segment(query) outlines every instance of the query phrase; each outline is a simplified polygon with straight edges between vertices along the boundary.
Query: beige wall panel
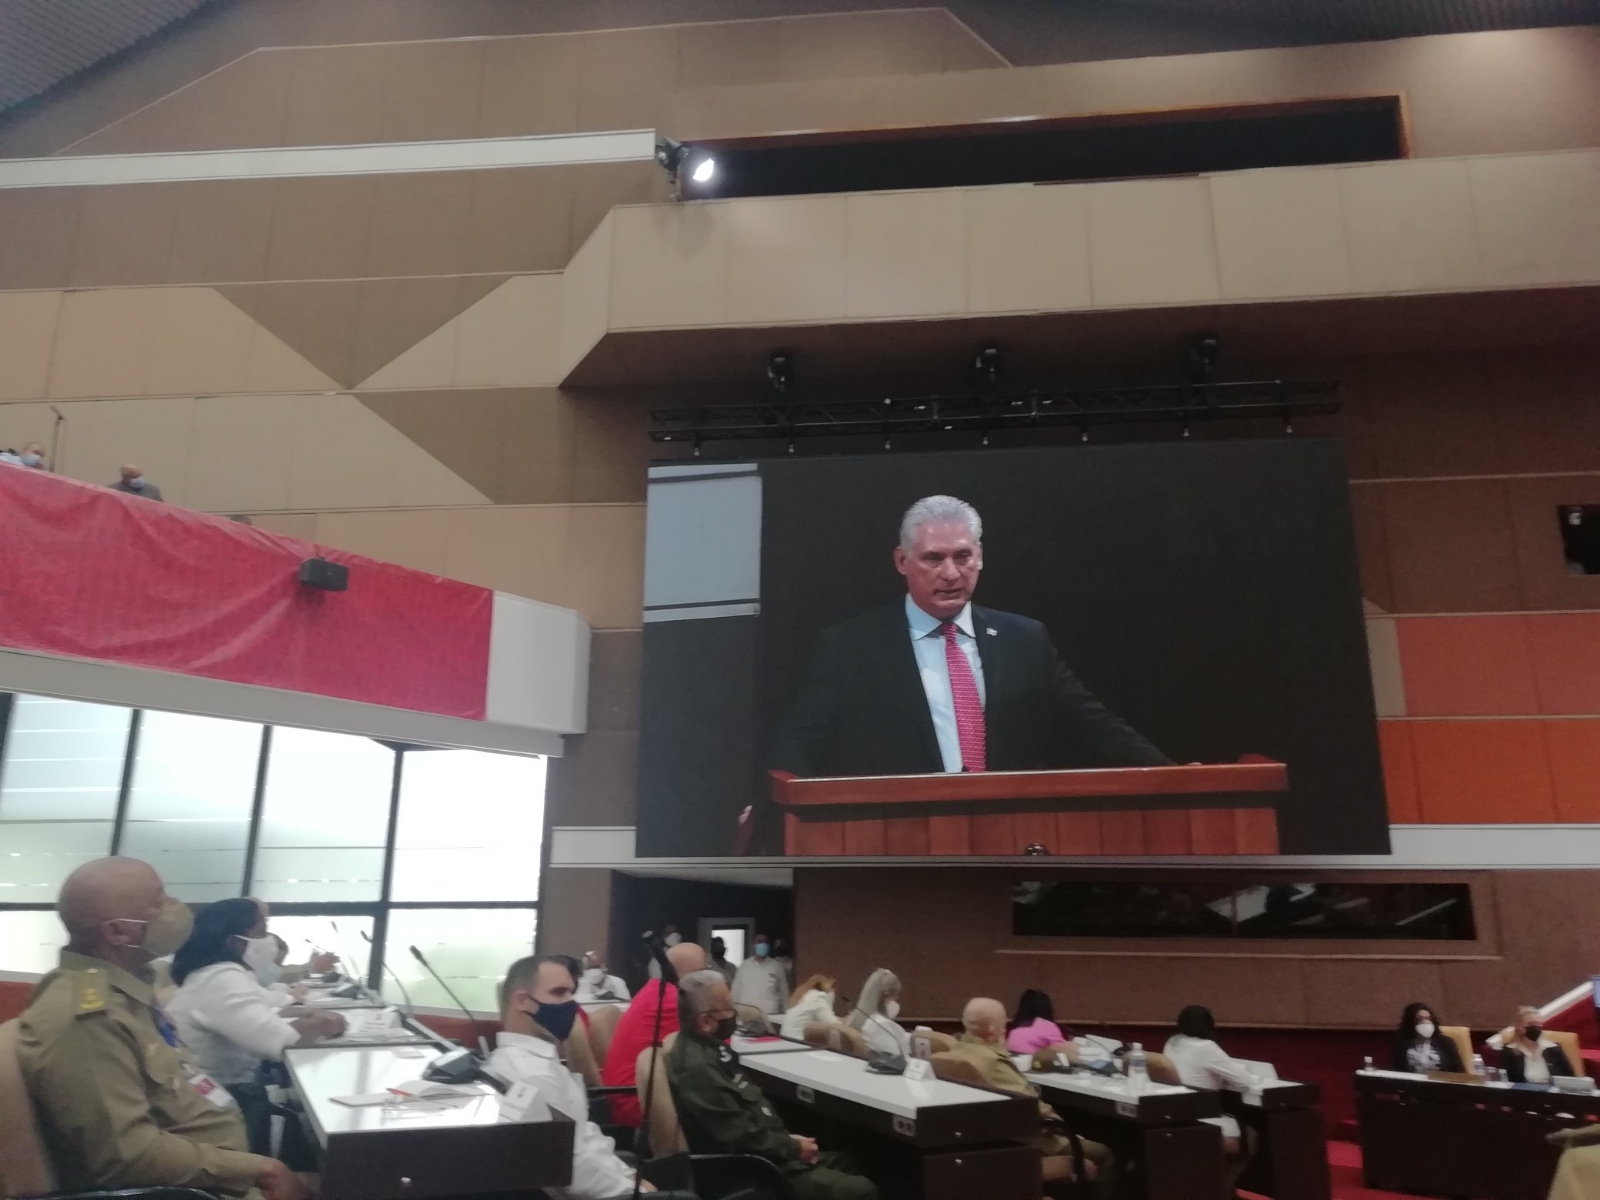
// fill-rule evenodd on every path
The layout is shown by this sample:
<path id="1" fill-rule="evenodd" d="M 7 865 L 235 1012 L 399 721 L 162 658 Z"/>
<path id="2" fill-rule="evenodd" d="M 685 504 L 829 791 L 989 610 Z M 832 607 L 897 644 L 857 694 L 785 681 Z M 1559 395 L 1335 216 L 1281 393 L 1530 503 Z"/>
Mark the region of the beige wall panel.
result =
<path id="1" fill-rule="evenodd" d="M 391 360 L 356 385 L 362 390 L 443 388 L 452 386 L 455 378 L 457 346 L 461 317 L 449 321 Z"/>
<path id="2" fill-rule="evenodd" d="M 1348 167 L 1335 172 L 1347 236 L 1351 282 L 1356 292 L 1403 292 L 1437 290 L 1468 290 L 1481 284 L 1485 273 L 1478 249 L 1467 167 L 1461 160 L 1409 161 Z"/>
<path id="3" fill-rule="evenodd" d="M 296 441 L 291 462 L 288 508 L 316 510 L 397 506 L 486 504 L 489 499 L 353 397 L 341 394 L 296 397 Z"/>
<path id="4" fill-rule="evenodd" d="M 190 121 L 184 148 L 200 150 L 240 147 L 269 147 L 281 144 L 287 107 L 290 80 L 288 56 L 264 51 L 249 55 L 220 73 L 201 79 L 183 93 Z"/>
<path id="5" fill-rule="evenodd" d="M 119 286 L 156 284 L 165 281 L 172 247 L 181 185 L 172 184 L 87 187 L 82 198 L 71 271 L 65 283 L 69 286 Z"/>
<path id="6" fill-rule="evenodd" d="M 379 179 L 371 176 L 282 179 L 277 181 L 272 234 L 265 278 L 275 280 L 358 278 L 365 274 L 373 208 Z"/>
<path id="7" fill-rule="evenodd" d="M 1088 199 L 1085 187 L 1066 185 L 1023 185 L 967 190 L 964 195 L 967 311 L 979 312 L 1086 309 L 1091 304 L 1088 252 Z"/>
<path id="8" fill-rule="evenodd" d="M 400 175 L 377 180 L 370 227 L 368 253 L 361 274 L 375 276 L 449 274 L 460 270 L 467 251 L 476 187 L 474 171 L 449 171 Z"/>
<path id="9" fill-rule="evenodd" d="M 320 543 L 358 553 L 365 556 L 438 575 L 447 573 L 450 514 L 447 509 L 413 509 L 409 510 L 377 510 L 362 512 L 327 512 L 318 514 L 315 539 Z"/>
<path id="10" fill-rule="evenodd" d="M 1488 279 L 1499 285 L 1588 281 L 1600 276 L 1600 149 L 1540 157 L 1486 157 L 1468 163 L 1481 246 Z"/>
<path id="11" fill-rule="evenodd" d="M 586 130 L 652 128 L 660 98 L 675 87 L 677 76 L 677 30 L 671 26 L 599 32 L 579 39 L 576 51 L 579 57 L 578 128 Z"/>
<path id="12" fill-rule="evenodd" d="M 446 576 L 537 600 L 564 605 L 569 579 L 566 565 L 569 545 L 569 511 L 565 506 L 495 507 L 450 510 Z"/>
<path id="13" fill-rule="evenodd" d="M 189 505 L 187 481 L 195 401 L 190 397 L 124 399 L 71 405 L 67 410 L 67 432 L 63 456 L 65 472 L 75 478 L 107 485 L 117 479 L 122 465 L 131 462 L 142 466 L 149 480 L 161 488 L 166 501 Z"/>
<path id="14" fill-rule="evenodd" d="M 356 378 L 355 367 L 356 338 L 364 283 L 356 279 L 335 282 L 234 285 L 217 288 L 218 292 L 264 328 L 279 337 L 296 352 L 341 386 L 351 386 Z M 396 352 L 410 343 L 402 342 L 396 348 Z"/>
<path id="15" fill-rule="evenodd" d="M 305 47 L 292 52 L 271 51 L 276 54 L 288 54 L 289 83 L 283 138 L 284 144 L 363 144 L 382 140 L 384 109 L 384 80 L 385 56 L 376 48 L 325 47 Z"/>
<path id="16" fill-rule="evenodd" d="M 571 425 L 571 499 L 577 503 L 644 501 L 648 468 L 654 447 L 647 437 L 648 401 L 645 397 L 596 395 L 579 393 L 563 397 Z"/>
<path id="17" fill-rule="evenodd" d="M 705 203 L 620 208 L 614 213 L 615 249 L 610 315 L 612 328 L 644 328 L 676 325 L 685 311 L 700 314 L 705 322 L 715 324 L 726 319 L 727 240 L 722 204 Z"/>
<path id="18" fill-rule="evenodd" d="M 1230 172 L 1209 177 L 1221 292 L 1224 298 L 1278 298 L 1349 294 L 1351 278 L 1335 169 L 1299 169 Z"/>
<path id="19" fill-rule="evenodd" d="M 1369 617 L 1365 623 L 1370 668 L 1377 715 L 1381 717 L 1400 717 L 1406 715 L 1406 704 L 1397 627 L 1393 618 Z"/>
<path id="20" fill-rule="evenodd" d="M 313 513 L 260 513 L 251 515 L 251 523 L 255 526 L 273 532 L 315 543 L 317 539 L 317 515 Z"/>
<path id="21" fill-rule="evenodd" d="M 512 277 L 466 311 L 454 323 L 458 329 L 454 383 L 462 387 L 507 386 L 553 386 L 559 379 L 558 361 L 560 334 L 561 275 L 552 273 Z"/>
<path id="22" fill-rule="evenodd" d="M 586 949 L 595 949 L 604 954 L 609 940 L 609 921 L 611 890 L 610 871 L 591 869 L 558 868 L 546 872 L 541 879 L 541 902 L 535 942 L 541 953 L 582 953 Z M 552 770 L 560 760 L 552 760 Z"/>
<path id="23" fill-rule="evenodd" d="M 144 392 L 154 289 L 121 289 L 117 290 L 68 292 L 63 299 L 49 378 L 48 395 L 58 398 L 137 395 Z"/>
<path id="24" fill-rule="evenodd" d="M 385 88 L 379 140 L 388 141 L 457 139 L 472 137 L 476 133 L 483 79 L 485 43 L 481 38 L 405 43 L 399 42 L 383 47 Z"/>
<path id="25" fill-rule="evenodd" d="M 645 506 L 639 505 L 580 505 L 570 509 L 571 527 L 566 566 L 567 606 L 578 610 L 593 628 L 637 628 L 642 622 L 642 609 Z"/>
<path id="26" fill-rule="evenodd" d="M 474 203 L 461 270 L 472 271 L 532 271 L 564 268 L 576 244 L 572 234 L 574 198 L 579 179 L 593 170 L 608 174 L 611 168 L 555 167 L 470 171 L 474 190 Z"/>
<path id="27" fill-rule="evenodd" d="M 252 392 L 327 391 L 337 388 L 337 382 L 301 355 L 270 330 L 258 324 L 252 336 L 245 390 Z"/>
<path id="28" fill-rule="evenodd" d="M 349 377 L 353 382 L 365 378 L 457 317 L 504 282 L 504 276 L 447 276 L 367 280 L 358 285 L 357 308 Z"/>
<path id="29" fill-rule="evenodd" d="M 677 39 L 677 87 L 701 88 L 758 84 L 782 78 L 781 51 L 783 32 L 778 23 L 767 21 L 732 21 L 680 27 Z"/>
<path id="30" fill-rule="evenodd" d="M 958 190 L 850 195 L 847 200 L 847 312 L 851 318 L 894 316 L 944 316 L 964 312 L 966 295 L 962 204 L 964 195 Z"/>
<path id="31" fill-rule="evenodd" d="M 211 288 L 199 287 L 157 288 L 144 292 L 148 306 L 149 340 L 144 391 L 152 395 L 242 392 L 246 387 L 256 323 Z"/>
<path id="32" fill-rule="evenodd" d="M 780 79 L 823 79 L 941 72 L 946 69 L 945 32 L 950 18 L 941 11 L 923 10 L 912 13 L 871 12 L 841 15 L 825 20 L 784 21 L 776 26 L 780 47 Z M 988 60 L 965 65 L 996 65 L 992 55 Z"/>
<path id="33" fill-rule="evenodd" d="M 654 163 L 630 162 L 570 168 L 572 184 L 571 225 L 568 241 L 570 248 L 562 252 L 559 261 L 540 265 L 544 268 L 564 266 L 575 249 L 582 246 L 615 207 L 626 205 L 667 203 L 672 199 L 671 186 L 664 172 Z M 563 168 L 545 168 L 554 171 L 567 170 Z"/>
<path id="34" fill-rule="evenodd" d="M 478 137 L 493 137 L 567 131 L 577 127 L 580 60 L 574 36 L 504 38 L 489 40 L 484 47 L 482 92 L 477 125 Z"/>
<path id="35" fill-rule="evenodd" d="M 198 181 L 181 184 L 166 278 L 169 283 L 212 283 L 265 278 L 269 245 L 272 233 L 278 181 L 268 179 L 239 181 Z"/>
<path id="36" fill-rule="evenodd" d="M 610 320 L 615 219 L 613 214 L 606 219 L 577 251 L 563 273 L 559 349 L 559 371 L 563 379 L 607 331 Z"/>
<path id="37" fill-rule="evenodd" d="M 49 448 L 56 423 L 55 416 L 47 402 L 15 402 L 0 405 L 0 446 L 19 449 L 27 442 L 37 440 Z M 70 424 L 75 405 L 59 405 Z M 64 455 L 55 468 L 65 474 L 66 459 Z M 70 435 L 70 429 L 63 436 Z"/>
<path id="38" fill-rule="evenodd" d="M 748 199 L 720 207 L 719 217 L 727 226 L 727 312 L 746 322 L 810 322 L 843 318 L 846 304 L 846 199 L 843 195 Z"/>
<path id="39" fill-rule="evenodd" d="M 288 507 L 290 472 L 298 441 L 308 432 L 297 426 L 301 398 L 294 395 L 199 396 L 195 401 L 186 502 L 193 507 L 224 513 L 271 511 Z"/>
<path id="40" fill-rule="evenodd" d="M 41 289 L 62 287 L 70 273 L 79 215 L 85 189 L 37 188 L 0 190 L 0 230 L 8 231 L 0 240 L 0 289 Z"/>
<path id="41" fill-rule="evenodd" d="M 46 396 L 50 362 L 63 295 L 55 291 L 30 292 L 0 293 L 0 401 L 37 399 Z"/>
<path id="42" fill-rule="evenodd" d="M 1205 179 L 1176 179 L 1168 180 L 1138 180 L 1090 185 L 1089 189 L 1089 245 L 1093 298 L 1097 307 L 1180 303 L 1213 300 L 1220 297 L 1209 188 Z"/>

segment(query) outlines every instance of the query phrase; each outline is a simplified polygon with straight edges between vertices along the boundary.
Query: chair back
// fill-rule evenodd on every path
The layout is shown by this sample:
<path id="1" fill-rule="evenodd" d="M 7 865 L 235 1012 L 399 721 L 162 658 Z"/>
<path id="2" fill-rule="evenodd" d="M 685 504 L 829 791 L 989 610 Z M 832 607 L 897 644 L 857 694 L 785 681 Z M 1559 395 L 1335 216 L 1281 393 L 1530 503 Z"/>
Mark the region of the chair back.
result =
<path id="1" fill-rule="evenodd" d="M 636 1093 L 643 1113 L 646 1097 L 647 1084 L 653 1078 L 647 1134 L 652 1159 L 687 1152 L 688 1148 L 676 1111 L 666 1069 L 667 1055 L 677 1038 L 677 1032 L 673 1031 L 665 1036 L 652 1073 L 651 1047 L 644 1048 L 636 1058 Z"/>
<path id="2" fill-rule="evenodd" d="M 1151 1082 L 1164 1085 L 1181 1086 L 1182 1081 L 1174 1065 L 1165 1054 L 1157 1052 L 1146 1052 L 1146 1071 Z"/>
<path id="3" fill-rule="evenodd" d="M 934 1054 L 952 1052 L 957 1045 L 955 1038 L 950 1035 L 929 1030 L 917 1030 L 910 1034 L 911 1057 L 930 1058 Z"/>
<path id="4" fill-rule="evenodd" d="M 936 1077 L 942 1080 L 982 1087 L 988 1086 L 981 1070 L 976 1063 L 966 1056 L 955 1051 L 940 1051 L 934 1053 L 929 1060 L 931 1066 Z"/>
<path id="5" fill-rule="evenodd" d="M 55 1191 L 57 1187 L 54 1170 L 38 1127 L 36 1115 L 22 1075 L 17 1055 L 18 1021 L 14 1019 L 0 1024 L 0 1196 L 16 1198 L 42 1195 Z"/>
<path id="6" fill-rule="evenodd" d="M 1470 1070 L 1473 1054 L 1471 1035 L 1469 1028 L 1461 1026 L 1440 1026 L 1438 1032 L 1452 1041 L 1455 1045 L 1459 1055 L 1463 1070 Z"/>
<path id="7" fill-rule="evenodd" d="M 1585 1074 L 1584 1060 L 1578 1035 L 1570 1031 L 1546 1030 L 1544 1036 L 1553 1041 L 1562 1049 L 1573 1069 L 1575 1076 L 1582 1078 Z"/>
<path id="8" fill-rule="evenodd" d="M 625 1010 L 622 1005 L 608 1005 L 592 1010 L 589 1014 L 588 1038 L 595 1063 L 602 1065 L 606 1062 L 608 1051 L 616 1029 Z"/>
<path id="9" fill-rule="evenodd" d="M 809 1022 L 804 1026 L 803 1037 L 808 1045 L 829 1050 L 863 1059 L 867 1057 L 868 1049 L 864 1036 L 857 1030 L 845 1024 L 822 1022 Z"/>
<path id="10" fill-rule="evenodd" d="M 586 1025 L 580 1017 L 573 1025 L 563 1046 L 568 1067 L 584 1079 L 586 1087 L 595 1088 L 602 1086 L 599 1061 L 595 1055 Z"/>

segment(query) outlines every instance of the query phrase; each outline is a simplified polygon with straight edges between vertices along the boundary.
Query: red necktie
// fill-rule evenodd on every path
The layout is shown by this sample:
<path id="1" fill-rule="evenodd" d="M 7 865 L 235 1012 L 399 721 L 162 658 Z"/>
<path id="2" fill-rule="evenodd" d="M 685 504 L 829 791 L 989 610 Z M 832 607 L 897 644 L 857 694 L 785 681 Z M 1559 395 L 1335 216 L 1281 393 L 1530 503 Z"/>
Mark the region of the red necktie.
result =
<path id="1" fill-rule="evenodd" d="M 986 737 L 983 707 L 971 666 L 957 639 L 958 628 L 954 622 L 947 622 L 941 627 L 945 643 L 945 652 L 962 762 L 968 772 L 986 771 Z"/>

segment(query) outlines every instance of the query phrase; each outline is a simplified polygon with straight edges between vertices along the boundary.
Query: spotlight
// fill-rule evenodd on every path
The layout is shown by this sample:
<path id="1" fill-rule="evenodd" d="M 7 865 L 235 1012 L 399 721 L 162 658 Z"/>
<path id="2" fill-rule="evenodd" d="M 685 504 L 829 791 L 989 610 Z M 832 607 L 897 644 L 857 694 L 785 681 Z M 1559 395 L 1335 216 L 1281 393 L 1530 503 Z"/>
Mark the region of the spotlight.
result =
<path id="1" fill-rule="evenodd" d="M 685 154 L 685 147 L 674 139 L 661 134 L 657 139 L 655 146 L 655 160 L 668 174 L 675 183 L 679 167 Z"/>
<path id="2" fill-rule="evenodd" d="M 998 346 L 990 344 L 981 347 L 976 353 L 971 365 L 971 370 L 975 382 L 981 386 L 993 387 L 998 379 L 1001 367 L 1001 354 Z"/>
<path id="3" fill-rule="evenodd" d="M 773 394 L 780 397 L 784 394 L 789 384 L 793 382 L 795 377 L 795 367 L 793 355 L 789 352 L 780 350 L 770 353 L 767 366 L 767 375 Z"/>
<path id="4" fill-rule="evenodd" d="M 654 159 L 667 174 L 671 182 L 677 186 L 685 174 L 694 183 L 704 185 L 714 180 L 718 168 L 715 156 L 707 152 L 697 150 L 664 135 L 658 135 L 655 146 Z"/>
<path id="5" fill-rule="evenodd" d="M 1196 335 L 1188 350 L 1185 372 L 1190 382 L 1197 385 L 1208 383 L 1213 379 L 1217 360 L 1220 354 L 1220 338 L 1213 332 L 1206 331 Z"/>
<path id="6" fill-rule="evenodd" d="M 698 160 L 691 173 L 691 178 L 695 183 L 704 184 L 710 182 L 715 176 L 717 168 L 715 156 L 708 155 Z"/>

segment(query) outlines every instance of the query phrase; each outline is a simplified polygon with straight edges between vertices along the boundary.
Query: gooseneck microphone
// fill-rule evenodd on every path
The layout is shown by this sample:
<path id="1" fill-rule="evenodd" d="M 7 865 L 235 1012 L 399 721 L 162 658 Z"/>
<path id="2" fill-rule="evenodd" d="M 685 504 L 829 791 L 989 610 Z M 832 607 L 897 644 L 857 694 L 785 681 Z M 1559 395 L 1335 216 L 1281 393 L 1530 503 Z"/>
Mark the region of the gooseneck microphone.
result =
<path id="1" fill-rule="evenodd" d="M 883 1074 L 903 1074 L 906 1067 L 906 1056 L 900 1052 L 889 1054 L 881 1051 L 869 1050 L 867 1061 L 869 1070 Z M 861 1013 L 867 1020 L 878 1022 L 884 1028 L 904 1035 L 904 1029 L 883 1015 L 869 1012 L 845 995 L 841 995 L 840 999 L 847 1005 L 852 1013 Z"/>
<path id="2" fill-rule="evenodd" d="M 385 960 L 382 965 L 383 969 L 394 982 L 401 994 L 403 1002 L 403 1008 L 408 1019 L 414 1019 L 414 1006 L 403 982 L 399 976 Z M 373 947 L 373 943 L 369 934 L 364 929 L 359 931 L 362 939 L 367 943 L 369 947 Z"/>
<path id="3" fill-rule="evenodd" d="M 664 940 L 653 930 L 646 930 L 642 936 L 652 958 L 660 969 L 657 998 L 657 1007 L 652 1035 L 650 1060 L 643 1099 L 641 1128 L 648 1138 L 653 1103 L 657 1061 L 660 1051 L 662 1021 L 668 986 L 678 984 L 677 972 L 667 955 Z M 643 1175 L 636 1170 L 631 1200 L 637 1200 L 641 1193 Z"/>
<path id="4" fill-rule="evenodd" d="M 475 1017 L 448 985 L 440 974 L 432 968 L 425 957 L 414 944 L 408 947 L 411 954 L 441 987 L 467 1018 L 474 1032 L 479 1050 L 485 1059 L 489 1054 L 488 1044 Z"/>

